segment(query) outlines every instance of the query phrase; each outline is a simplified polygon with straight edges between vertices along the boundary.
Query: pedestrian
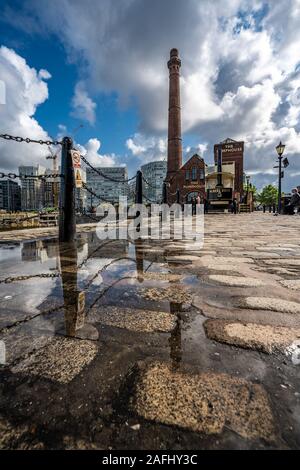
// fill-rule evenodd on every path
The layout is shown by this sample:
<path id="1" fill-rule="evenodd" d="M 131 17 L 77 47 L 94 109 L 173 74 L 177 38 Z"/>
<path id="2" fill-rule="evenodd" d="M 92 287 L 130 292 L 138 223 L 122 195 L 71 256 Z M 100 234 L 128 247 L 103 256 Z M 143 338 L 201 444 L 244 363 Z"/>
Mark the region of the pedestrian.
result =
<path id="1" fill-rule="evenodd" d="M 198 194 L 196 199 L 196 203 L 198 207 L 201 203 L 201 199 L 199 194 Z"/>
<path id="2" fill-rule="evenodd" d="M 204 200 L 204 213 L 207 214 L 208 214 L 208 201 L 206 197 Z"/>
<path id="3" fill-rule="evenodd" d="M 297 185 L 297 189 L 299 196 L 300 194 L 300 184 L 298 187 Z M 298 207 L 297 213 L 300 214 L 300 204 Z"/>
<path id="4" fill-rule="evenodd" d="M 295 208 L 298 208 L 300 204 L 300 195 L 298 192 L 297 188 L 293 188 L 295 189 L 292 189 L 292 195 L 290 200 L 286 207 L 286 213 L 290 215 L 294 215 L 295 211 Z"/>
<path id="5" fill-rule="evenodd" d="M 232 202 L 232 213 L 237 214 L 237 200 L 235 197 Z"/>
<path id="6" fill-rule="evenodd" d="M 194 197 L 192 197 L 192 215 L 195 215 L 196 213 L 196 198 Z"/>

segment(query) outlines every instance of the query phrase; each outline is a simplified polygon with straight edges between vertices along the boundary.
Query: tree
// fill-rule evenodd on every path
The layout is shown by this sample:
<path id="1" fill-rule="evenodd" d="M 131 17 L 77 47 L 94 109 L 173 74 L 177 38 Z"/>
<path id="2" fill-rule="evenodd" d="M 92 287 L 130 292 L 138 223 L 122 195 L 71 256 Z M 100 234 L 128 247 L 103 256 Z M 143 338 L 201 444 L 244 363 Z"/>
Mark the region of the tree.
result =
<path id="1" fill-rule="evenodd" d="M 266 186 L 265 186 L 262 190 L 258 196 L 258 201 L 262 204 L 268 206 L 270 206 L 274 204 L 277 204 L 278 198 L 278 189 L 274 186 L 270 184 Z"/>
<path id="2" fill-rule="evenodd" d="M 249 185 L 245 184 L 244 183 L 243 188 L 245 193 L 246 193 L 248 189 L 249 194 L 251 192 L 253 196 L 253 201 L 257 200 L 258 193 L 257 190 L 256 186 L 254 184 L 250 183 Z"/>

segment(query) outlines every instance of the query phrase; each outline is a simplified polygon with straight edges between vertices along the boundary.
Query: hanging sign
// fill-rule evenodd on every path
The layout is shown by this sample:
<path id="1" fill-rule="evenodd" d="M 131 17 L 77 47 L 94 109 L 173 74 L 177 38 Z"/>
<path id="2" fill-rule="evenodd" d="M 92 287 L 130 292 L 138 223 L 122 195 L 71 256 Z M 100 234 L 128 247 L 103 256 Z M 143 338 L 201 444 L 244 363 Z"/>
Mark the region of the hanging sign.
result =
<path id="1" fill-rule="evenodd" d="M 82 188 L 83 184 L 81 173 L 82 172 L 78 169 L 75 169 L 75 187 L 78 188 Z"/>
<path id="2" fill-rule="evenodd" d="M 71 154 L 73 166 L 75 168 L 81 168 L 81 156 L 79 151 L 77 150 L 71 150 Z"/>

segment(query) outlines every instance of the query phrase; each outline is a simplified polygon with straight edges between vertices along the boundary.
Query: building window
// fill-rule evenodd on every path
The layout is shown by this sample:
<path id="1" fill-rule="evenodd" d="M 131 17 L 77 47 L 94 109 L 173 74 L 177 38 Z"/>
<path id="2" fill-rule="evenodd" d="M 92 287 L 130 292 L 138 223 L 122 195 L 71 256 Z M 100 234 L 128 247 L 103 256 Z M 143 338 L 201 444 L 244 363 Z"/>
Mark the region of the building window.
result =
<path id="1" fill-rule="evenodd" d="M 192 169 L 192 179 L 193 181 L 197 180 L 197 169 L 198 168 L 194 167 Z"/>
<path id="2" fill-rule="evenodd" d="M 190 179 L 190 174 L 189 170 L 186 170 L 185 179 L 188 180 Z"/>
<path id="3" fill-rule="evenodd" d="M 200 179 L 204 179 L 204 170 L 202 169 L 199 170 L 200 178 Z"/>

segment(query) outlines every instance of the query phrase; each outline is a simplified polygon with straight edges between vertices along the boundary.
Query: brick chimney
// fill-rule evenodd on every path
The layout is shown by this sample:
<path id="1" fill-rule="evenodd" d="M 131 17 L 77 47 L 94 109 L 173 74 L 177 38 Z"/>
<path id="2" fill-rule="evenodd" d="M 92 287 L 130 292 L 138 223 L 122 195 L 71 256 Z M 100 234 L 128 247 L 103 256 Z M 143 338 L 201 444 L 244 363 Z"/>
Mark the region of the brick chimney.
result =
<path id="1" fill-rule="evenodd" d="M 168 149 L 167 172 L 167 180 L 169 180 L 182 165 L 182 149 L 181 126 L 180 90 L 180 72 L 181 62 L 178 51 L 177 49 L 173 48 L 170 52 L 170 60 L 168 61 L 169 75 L 169 103 L 168 126 Z"/>

